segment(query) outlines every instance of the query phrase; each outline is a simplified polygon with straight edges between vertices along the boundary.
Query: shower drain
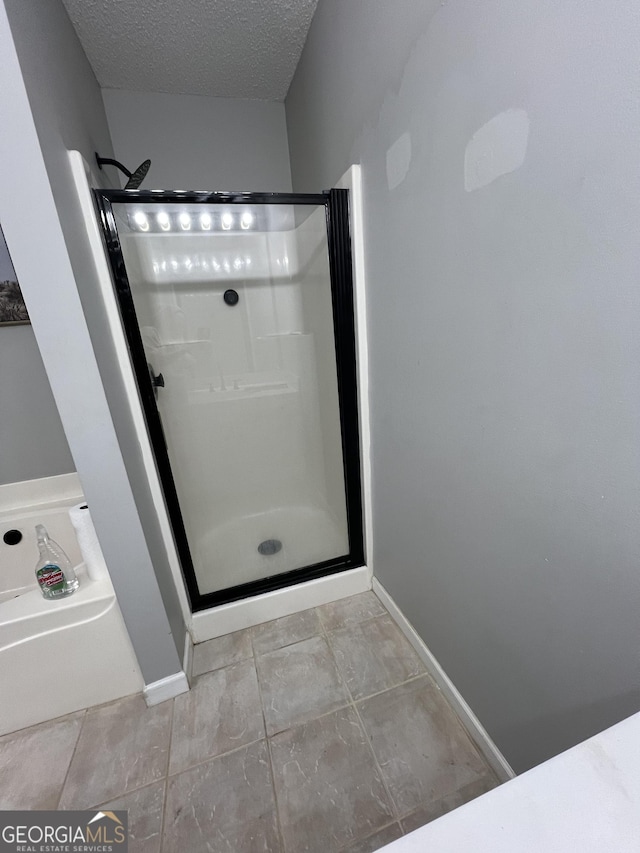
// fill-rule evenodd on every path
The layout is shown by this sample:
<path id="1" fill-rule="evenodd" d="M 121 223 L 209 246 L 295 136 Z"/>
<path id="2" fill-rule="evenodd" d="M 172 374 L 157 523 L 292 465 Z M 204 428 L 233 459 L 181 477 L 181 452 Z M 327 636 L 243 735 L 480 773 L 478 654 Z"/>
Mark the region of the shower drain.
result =
<path id="1" fill-rule="evenodd" d="M 260 543 L 257 550 L 262 555 L 269 556 L 278 553 L 282 548 L 282 541 L 275 539 L 267 539 Z"/>

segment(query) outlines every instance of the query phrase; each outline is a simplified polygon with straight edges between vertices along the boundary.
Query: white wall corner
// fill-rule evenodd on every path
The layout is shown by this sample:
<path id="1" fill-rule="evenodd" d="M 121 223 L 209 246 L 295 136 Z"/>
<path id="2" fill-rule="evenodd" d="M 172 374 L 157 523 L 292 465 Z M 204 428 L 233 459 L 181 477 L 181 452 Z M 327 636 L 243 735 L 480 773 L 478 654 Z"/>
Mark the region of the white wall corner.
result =
<path id="1" fill-rule="evenodd" d="M 190 690 L 189 684 L 185 671 L 181 671 L 164 678 L 146 685 L 143 690 L 143 695 L 147 706 L 151 707 Z"/>
<path id="2" fill-rule="evenodd" d="M 372 588 L 421 659 L 429 674 L 458 716 L 470 737 L 502 783 L 514 778 L 516 774 L 470 707 L 427 646 L 381 583 L 374 577 L 372 583 Z"/>
<path id="3" fill-rule="evenodd" d="M 138 437 L 154 508 L 156 512 L 168 561 L 180 604 L 184 623 L 188 626 L 191 618 L 191 612 L 169 518 L 137 387 L 133 368 L 114 290 L 104 246 L 91 192 L 91 187 L 100 187 L 104 181 L 104 176 L 96 172 L 92 164 L 87 163 L 80 152 L 71 149 L 68 153 L 69 163 L 83 215 L 86 237 L 91 247 L 95 274 L 99 284 L 105 310 L 126 391 L 130 412 Z"/>
<path id="4" fill-rule="evenodd" d="M 345 173 L 336 184 L 336 188 L 349 189 L 349 209 L 352 255 L 358 394 L 363 514 L 365 549 L 365 562 L 373 578 L 372 498 L 371 447 L 369 391 L 369 367 L 368 346 L 363 213 L 361 166 L 354 164 Z"/>

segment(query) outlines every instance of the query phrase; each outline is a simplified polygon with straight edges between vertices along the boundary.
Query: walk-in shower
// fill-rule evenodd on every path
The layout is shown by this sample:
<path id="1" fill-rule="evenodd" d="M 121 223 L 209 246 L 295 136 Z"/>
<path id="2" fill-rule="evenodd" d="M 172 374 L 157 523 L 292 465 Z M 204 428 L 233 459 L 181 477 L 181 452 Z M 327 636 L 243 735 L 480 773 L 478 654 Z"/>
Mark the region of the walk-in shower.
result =
<path id="1" fill-rule="evenodd" d="M 126 336 L 178 553 L 194 611 L 362 565 L 363 549 L 354 323 L 347 190 L 311 195 L 202 193 L 158 191 L 95 190 Z"/>

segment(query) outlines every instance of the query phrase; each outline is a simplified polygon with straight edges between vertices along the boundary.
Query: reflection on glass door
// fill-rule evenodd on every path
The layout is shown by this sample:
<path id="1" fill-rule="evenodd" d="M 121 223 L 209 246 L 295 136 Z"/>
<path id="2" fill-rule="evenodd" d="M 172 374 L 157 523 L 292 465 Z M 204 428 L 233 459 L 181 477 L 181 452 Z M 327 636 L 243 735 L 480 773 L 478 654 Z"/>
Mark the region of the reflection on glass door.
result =
<path id="1" fill-rule="evenodd" d="M 339 268 L 340 245 L 330 256 L 327 225 L 330 195 L 305 198 L 269 196 L 269 203 L 247 196 L 98 191 L 121 309 L 185 574 L 194 608 L 244 596 L 320 574 L 362 564 L 362 542 L 350 279 L 332 287 L 332 276 L 346 278 Z"/>

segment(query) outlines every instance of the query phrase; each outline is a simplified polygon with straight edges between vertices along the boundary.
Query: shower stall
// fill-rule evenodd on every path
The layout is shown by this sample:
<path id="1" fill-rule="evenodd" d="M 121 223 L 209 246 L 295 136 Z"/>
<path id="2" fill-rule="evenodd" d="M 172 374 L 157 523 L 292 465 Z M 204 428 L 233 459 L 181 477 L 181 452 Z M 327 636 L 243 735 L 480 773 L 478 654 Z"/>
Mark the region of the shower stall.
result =
<path id="1" fill-rule="evenodd" d="M 347 190 L 332 190 L 315 195 L 114 190 L 94 190 L 122 320 L 153 452 L 192 610 L 196 611 L 364 565 L 354 319 Z"/>

